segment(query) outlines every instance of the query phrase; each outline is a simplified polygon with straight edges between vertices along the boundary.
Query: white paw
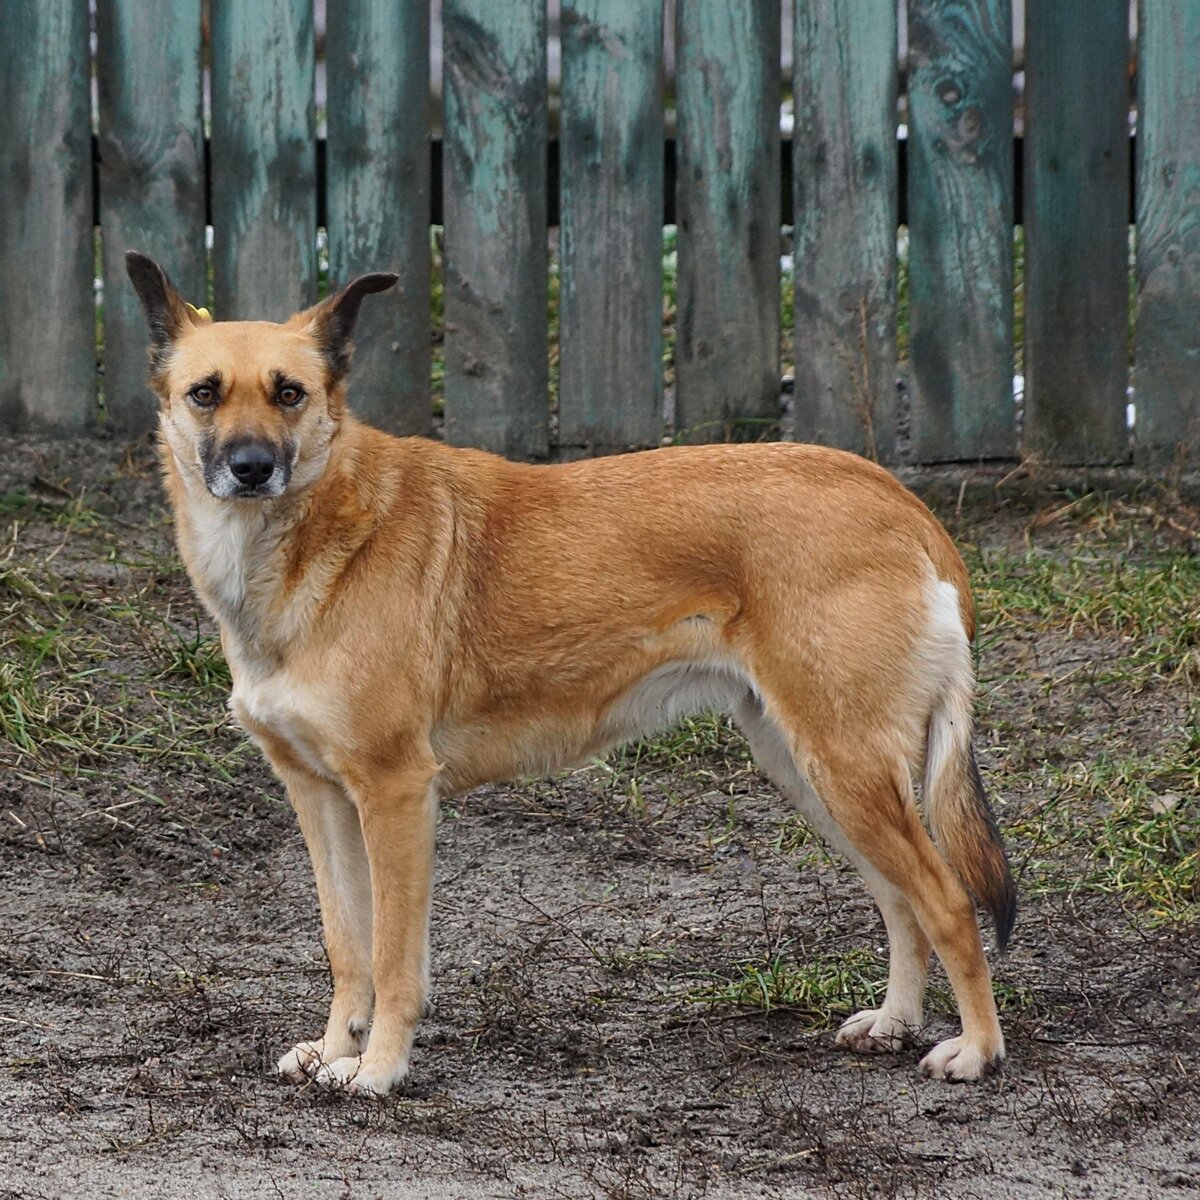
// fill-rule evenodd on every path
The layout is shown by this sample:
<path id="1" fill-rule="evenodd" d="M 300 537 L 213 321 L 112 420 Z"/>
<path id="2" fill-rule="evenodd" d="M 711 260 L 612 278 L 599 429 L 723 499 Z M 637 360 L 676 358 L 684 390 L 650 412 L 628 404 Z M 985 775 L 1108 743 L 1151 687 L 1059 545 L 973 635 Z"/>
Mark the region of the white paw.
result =
<path id="1" fill-rule="evenodd" d="M 839 1029 L 835 1039 L 837 1045 L 857 1053 L 896 1053 L 913 1040 L 920 1031 L 920 1021 L 910 1022 L 888 1013 L 885 1009 L 860 1011 L 846 1020 Z"/>
<path id="2" fill-rule="evenodd" d="M 1002 1039 L 997 1047 L 983 1047 L 968 1041 L 964 1035 L 938 1043 L 921 1061 L 920 1068 L 922 1075 L 951 1082 L 962 1082 L 979 1080 L 996 1068 L 1004 1056 L 1004 1047 Z"/>
<path id="3" fill-rule="evenodd" d="M 320 1065 L 312 1076 L 318 1084 L 331 1090 L 341 1090 L 350 1094 L 383 1097 L 407 1075 L 407 1062 L 402 1062 L 391 1066 L 371 1062 L 367 1056 L 346 1056 Z"/>
<path id="4" fill-rule="evenodd" d="M 366 1045 L 368 1021 L 352 1021 L 344 1029 L 339 1026 L 333 1026 L 333 1032 L 328 1027 L 324 1036 L 311 1042 L 300 1042 L 278 1060 L 277 1071 L 280 1076 L 293 1082 L 301 1083 L 312 1077 L 323 1063 L 350 1056 L 357 1057 Z"/>
<path id="5" fill-rule="evenodd" d="M 317 1068 L 323 1059 L 324 1047 L 324 1038 L 313 1042 L 303 1042 L 296 1045 L 279 1059 L 277 1065 L 277 1072 L 281 1077 L 297 1083 L 305 1081 Z"/>

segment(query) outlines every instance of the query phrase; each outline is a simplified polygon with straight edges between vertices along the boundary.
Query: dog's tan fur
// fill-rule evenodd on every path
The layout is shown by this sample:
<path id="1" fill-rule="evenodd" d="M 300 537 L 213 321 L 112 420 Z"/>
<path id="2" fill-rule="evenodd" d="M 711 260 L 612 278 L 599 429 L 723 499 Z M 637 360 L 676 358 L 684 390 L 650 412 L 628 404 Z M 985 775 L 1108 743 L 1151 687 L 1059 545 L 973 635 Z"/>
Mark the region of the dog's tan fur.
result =
<path id="1" fill-rule="evenodd" d="M 891 976 L 883 1007 L 851 1017 L 837 1039 L 857 1051 L 896 1049 L 919 1030 L 929 949 L 944 961 L 962 1014 L 963 1034 L 934 1047 L 921 1064 L 931 1076 L 975 1080 L 1003 1057 L 1004 1047 L 969 888 L 994 911 L 1002 942 L 1012 922 L 1013 886 L 970 754 L 973 606 L 963 562 L 928 509 L 877 466 L 842 452 L 788 444 L 676 448 L 556 466 L 528 466 L 428 441 L 393 438 L 357 423 L 344 407 L 349 336 L 362 294 L 389 282 L 372 276 L 283 324 L 211 321 L 185 306 L 155 264 L 132 255 L 129 268 L 152 322 L 153 385 L 160 398 L 162 462 L 182 556 L 200 597 L 219 623 L 234 682 L 231 708 L 285 783 L 313 859 L 335 989 L 324 1037 L 296 1047 L 279 1062 L 282 1074 L 383 1094 L 404 1076 L 427 985 L 430 884 L 437 800 L 487 781 L 557 770 L 699 707 L 725 707 L 745 731 L 761 767 L 864 875 L 884 915 L 891 946 Z M 222 448 L 250 437 L 291 460 L 290 480 L 279 496 L 218 498 Z M 926 813 L 943 853 L 927 834 L 916 803 L 913 777 L 924 770 Z M 205 408 L 188 395 L 207 379 L 217 394 Z M 304 395 L 298 405 L 278 389 L 282 378 Z"/>

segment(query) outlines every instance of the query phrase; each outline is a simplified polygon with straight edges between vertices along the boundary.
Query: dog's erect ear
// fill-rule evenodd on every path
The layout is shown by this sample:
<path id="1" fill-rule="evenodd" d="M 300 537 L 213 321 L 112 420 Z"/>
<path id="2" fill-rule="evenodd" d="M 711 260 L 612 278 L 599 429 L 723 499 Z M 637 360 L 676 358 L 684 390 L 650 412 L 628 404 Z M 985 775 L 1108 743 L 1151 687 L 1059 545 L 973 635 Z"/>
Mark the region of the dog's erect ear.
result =
<path id="1" fill-rule="evenodd" d="M 151 259 L 135 251 L 130 251 L 125 255 L 127 272 L 140 299 L 150 327 L 152 361 L 157 366 L 161 364 L 167 350 L 185 326 L 192 323 L 187 306 L 161 267 Z"/>
<path id="2" fill-rule="evenodd" d="M 308 328 L 326 356 L 334 382 L 340 381 L 348 372 L 353 347 L 351 340 L 363 297 L 368 294 L 386 291 L 398 283 L 399 275 L 392 273 L 373 273 L 356 278 L 343 288 L 299 316 L 298 321 Z"/>

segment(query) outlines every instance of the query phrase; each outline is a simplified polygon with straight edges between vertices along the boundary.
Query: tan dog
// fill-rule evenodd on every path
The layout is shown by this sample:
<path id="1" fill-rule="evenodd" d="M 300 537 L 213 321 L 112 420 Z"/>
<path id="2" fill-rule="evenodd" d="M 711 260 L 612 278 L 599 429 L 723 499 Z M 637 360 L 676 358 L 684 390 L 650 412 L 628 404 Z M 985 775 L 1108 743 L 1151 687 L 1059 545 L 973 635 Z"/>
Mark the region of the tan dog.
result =
<path id="1" fill-rule="evenodd" d="M 428 927 L 437 801 L 487 781 L 558 770 L 701 709 L 731 712 L 762 767 L 819 832 L 858 866 L 882 911 L 890 942 L 890 979 L 883 1007 L 847 1019 L 837 1042 L 857 1051 L 893 1051 L 919 1032 L 930 947 L 944 962 L 962 1015 L 963 1034 L 936 1045 L 920 1064 L 928 1076 L 977 1080 L 1005 1054 L 970 890 L 992 912 L 1002 946 L 1014 921 L 1015 891 L 971 750 L 974 612 L 965 568 L 950 539 L 926 508 L 883 470 L 848 453 L 788 444 L 674 448 L 554 466 L 529 466 L 420 439 L 396 439 L 359 424 L 345 409 L 351 333 L 363 295 L 392 286 L 395 275 L 369 275 L 283 324 L 212 321 L 184 303 L 156 263 L 132 253 L 127 265 L 152 325 L 152 384 L 161 400 L 161 456 L 182 556 L 199 596 L 219 623 L 234 683 L 230 707 L 286 785 L 313 860 L 335 990 L 324 1037 L 297 1045 L 279 1061 L 282 1075 L 384 1094 L 404 1076 L 429 977 Z M 925 811 L 941 852 L 923 827 L 913 785 L 922 773 Z"/>

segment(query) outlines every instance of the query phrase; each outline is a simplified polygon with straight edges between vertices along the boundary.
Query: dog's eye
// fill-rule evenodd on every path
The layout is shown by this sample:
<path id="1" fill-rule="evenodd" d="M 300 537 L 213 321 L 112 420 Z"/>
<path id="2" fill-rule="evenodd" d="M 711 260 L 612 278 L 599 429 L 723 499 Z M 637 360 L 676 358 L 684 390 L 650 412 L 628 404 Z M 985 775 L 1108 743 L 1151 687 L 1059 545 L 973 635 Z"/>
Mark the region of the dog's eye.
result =
<path id="1" fill-rule="evenodd" d="M 302 389 L 293 385 L 285 385 L 277 392 L 277 401 L 284 406 L 292 407 L 297 405 L 304 399 L 305 395 Z"/>
<path id="2" fill-rule="evenodd" d="M 214 389 L 208 385 L 200 385 L 189 391 L 189 398 L 192 402 L 201 407 L 213 407 L 217 401 L 217 395 Z"/>

